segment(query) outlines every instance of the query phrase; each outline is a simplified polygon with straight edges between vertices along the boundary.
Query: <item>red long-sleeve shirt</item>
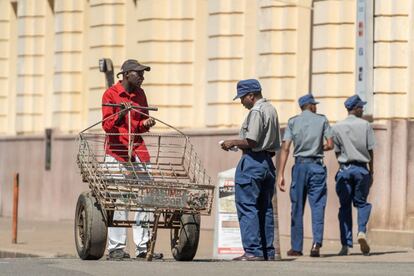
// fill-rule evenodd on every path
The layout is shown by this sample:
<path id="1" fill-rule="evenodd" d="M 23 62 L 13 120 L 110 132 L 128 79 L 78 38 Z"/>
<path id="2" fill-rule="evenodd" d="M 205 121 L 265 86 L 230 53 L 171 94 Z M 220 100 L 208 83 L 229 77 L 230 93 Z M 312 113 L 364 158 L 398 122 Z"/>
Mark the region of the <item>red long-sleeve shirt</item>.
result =
<path id="1" fill-rule="evenodd" d="M 102 124 L 104 131 L 108 134 L 106 139 L 105 148 L 106 153 L 112 156 L 120 162 L 124 162 L 128 160 L 128 113 L 121 122 L 117 122 L 119 114 L 107 119 L 107 118 L 121 109 L 118 107 L 112 107 L 102 106 L 102 114 L 103 120 Z M 128 93 L 119 81 L 119 82 L 107 89 L 103 95 L 102 100 L 102 104 L 119 104 L 123 102 L 129 102 L 133 105 L 137 105 L 145 107 L 148 107 L 146 96 L 144 92 L 141 88 L 134 92 Z M 141 162 L 149 162 L 150 158 L 149 154 L 142 137 L 138 135 L 133 135 L 134 143 L 132 152 L 133 160 L 135 155 L 137 155 Z M 149 130 L 142 124 L 147 117 L 132 110 L 131 113 L 131 133 L 143 133 Z M 148 110 L 138 110 L 144 113 L 148 114 Z"/>

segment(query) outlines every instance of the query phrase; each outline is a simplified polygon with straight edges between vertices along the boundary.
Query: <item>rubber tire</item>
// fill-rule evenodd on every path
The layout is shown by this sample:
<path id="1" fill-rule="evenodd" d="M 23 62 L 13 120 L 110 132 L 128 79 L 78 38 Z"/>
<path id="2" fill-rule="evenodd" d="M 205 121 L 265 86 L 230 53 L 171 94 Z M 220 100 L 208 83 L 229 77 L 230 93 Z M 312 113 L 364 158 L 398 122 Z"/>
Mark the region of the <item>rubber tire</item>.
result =
<path id="1" fill-rule="evenodd" d="M 171 248 L 172 254 L 175 260 L 180 261 L 192 261 L 196 254 L 198 246 L 200 234 L 200 223 L 201 219 L 199 214 L 189 215 L 185 214 L 181 216 L 180 221 L 181 226 L 178 233 L 178 240 L 175 240 L 173 233 L 174 229 L 171 229 Z"/>
<path id="2" fill-rule="evenodd" d="M 107 229 L 101 209 L 95 198 L 89 192 L 85 192 L 79 195 L 76 207 L 74 229 L 76 249 L 80 258 L 83 260 L 98 260 L 104 255 L 106 247 L 107 235 Z"/>

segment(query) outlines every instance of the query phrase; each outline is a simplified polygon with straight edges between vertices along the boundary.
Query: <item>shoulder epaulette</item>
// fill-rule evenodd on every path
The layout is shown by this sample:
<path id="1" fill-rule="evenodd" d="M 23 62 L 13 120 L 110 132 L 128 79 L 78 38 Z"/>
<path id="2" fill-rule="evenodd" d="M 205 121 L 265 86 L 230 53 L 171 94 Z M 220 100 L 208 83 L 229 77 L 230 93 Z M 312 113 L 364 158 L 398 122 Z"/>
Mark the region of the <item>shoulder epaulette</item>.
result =
<path id="1" fill-rule="evenodd" d="M 294 119 L 300 115 L 296 115 L 292 117 L 287 120 L 290 121 Z"/>

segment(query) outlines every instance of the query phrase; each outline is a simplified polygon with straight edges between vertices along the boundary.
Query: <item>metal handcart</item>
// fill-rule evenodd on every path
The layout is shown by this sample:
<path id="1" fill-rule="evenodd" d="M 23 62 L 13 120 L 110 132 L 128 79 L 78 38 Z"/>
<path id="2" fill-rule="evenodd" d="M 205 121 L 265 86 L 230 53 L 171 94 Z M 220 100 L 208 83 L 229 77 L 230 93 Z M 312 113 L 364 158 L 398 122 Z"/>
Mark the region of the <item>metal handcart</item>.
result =
<path id="1" fill-rule="evenodd" d="M 164 125 L 172 131 L 164 132 L 131 133 L 131 122 L 129 118 L 128 133 L 103 133 L 101 126 L 103 120 L 80 132 L 78 140 L 79 144 L 79 150 L 77 160 L 83 182 L 87 183 L 90 191 L 80 194 L 77 202 L 74 227 L 76 248 L 80 258 L 86 260 L 94 260 L 99 259 L 104 255 L 107 241 L 107 227 L 130 227 L 136 224 L 136 220 L 113 220 L 114 211 L 151 212 L 154 216 L 144 225 L 151 228 L 152 234 L 148 247 L 147 260 L 152 261 L 157 235 L 157 230 L 161 228 L 170 229 L 170 235 L 172 256 L 179 261 L 191 261 L 196 253 L 200 235 L 200 215 L 210 215 L 214 193 L 214 186 L 202 165 L 188 136 L 172 126 L 156 118 L 143 113 L 144 109 L 153 110 L 157 108 L 133 106 L 128 109 L 128 118 L 134 112 L 150 117 Z M 138 158 L 134 158 L 133 149 L 144 143 L 150 158 L 149 162 L 141 162 Z M 115 160 L 108 157 L 105 149 L 109 146 L 119 149 L 117 154 L 125 156 L 124 161 Z M 110 145 L 112 135 L 119 135 L 124 139 L 128 139 L 128 149 L 119 145 Z M 107 104 L 115 108 L 121 105 Z M 104 120 L 121 113 L 117 112 Z"/>

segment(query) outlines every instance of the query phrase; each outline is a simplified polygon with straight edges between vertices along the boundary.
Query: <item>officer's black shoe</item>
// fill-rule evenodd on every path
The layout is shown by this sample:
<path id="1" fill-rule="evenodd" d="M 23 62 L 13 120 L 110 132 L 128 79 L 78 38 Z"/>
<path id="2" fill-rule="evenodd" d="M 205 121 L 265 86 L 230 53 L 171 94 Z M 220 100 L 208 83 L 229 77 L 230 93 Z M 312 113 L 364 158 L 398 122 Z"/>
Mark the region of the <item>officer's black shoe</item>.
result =
<path id="1" fill-rule="evenodd" d="M 146 258 L 147 252 L 142 252 L 140 253 L 136 256 L 137 261 L 138 260 L 142 260 Z M 153 253 L 153 259 L 158 260 L 164 259 L 163 258 L 163 253 Z"/>
<path id="2" fill-rule="evenodd" d="M 108 256 L 108 260 L 115 260 L 117 261 L 130 258 L 130 255 L 127 253 L 122 249 L 118 249 L 111 251 Z"/>
<path id="3" fill-rule="evenodd" d="M 277 257 L 273 255 L 274 256 L 268 256 L 266 260 L 267 261 L 277 261 L 281 260 L 281 256 L 279 254 Z"/>
<path id="4" fill-rule="evenodd" d="M 238 257 L 234 258 L 233 257 L 233 261 L 265 261 L 265 258 L 262 256 L 257 256 L 251 255 L 247 253 L 244 254 Z"/>
<path id="5" fill-rule="evenodd" d="M 292 256 L 290 257 L 297 256 L 303 256 L 303 253 L 299 251 L 296 251 L 292 249 L 291 248 L 288 252 L 287 250 L 287 256 Z"/>
<path id="6" fill-rule="evenodd" d="M 348 246 L 347 245 L 343 245 L 339 253 L 338 252 L 338 256 L 346 256 L 350 255 L 350 251 Z"/>
<path id="7" fill-rule="evenodd" d="M 321 248 L 320 244 L 316 243 L 314 243 L 310 252 L 310 256 L 313 257 L 320 257 L 320 246 Z"/>

